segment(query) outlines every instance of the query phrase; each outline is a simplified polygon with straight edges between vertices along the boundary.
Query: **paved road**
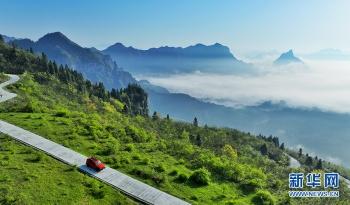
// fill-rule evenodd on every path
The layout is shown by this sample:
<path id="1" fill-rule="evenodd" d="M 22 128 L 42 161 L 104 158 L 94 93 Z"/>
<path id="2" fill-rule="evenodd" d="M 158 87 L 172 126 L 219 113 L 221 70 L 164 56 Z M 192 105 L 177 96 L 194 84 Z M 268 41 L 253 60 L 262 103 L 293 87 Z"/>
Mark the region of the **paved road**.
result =
<path id="1" fill-rule="evenodd" d="M 84 165 L 87 157 L 70 149 L 21 128 L 0 120 L 0 132 L 1 132 L 25 144 L 42 151 L 61 161 L 73 166 L 77 166 L 82 171 L 108 184 L 130 196 L 146 204 L 163 205 L 190 205 L 187 202 L 152 187 L 144 183 L 134 179 L 118 171 L 108 167 L 98 173 Z M 3 87 L 18 81 L 19 77 L 14 75 L 8 75 L 12 78 L 4 83 L 0 84 L 0 94 L 2 94 L 1 102 L 14 98 L 17 95 L 8 92 L 2 89 Z"/>
<path id="2" fill-rule="evenodd" d="M 0 84 L 0 103 L 8 100 L 13 98 L 17 96 L 16 94 L 12 93 L 10 93 L 4 90 L 3 88 L 18 81 L 19 79 L 19 77 L 15 75 L 8 75 L 10 78 L 11 79 L 5 82 Z"/>
<path id="3" fill-rule="evenodd" d="M 300 162 L 291 156 L 287 154 L 285 154 L 289 157 L 290 161 L 289 167 L 292 168 L 297 168 L 301 166 Z"/>

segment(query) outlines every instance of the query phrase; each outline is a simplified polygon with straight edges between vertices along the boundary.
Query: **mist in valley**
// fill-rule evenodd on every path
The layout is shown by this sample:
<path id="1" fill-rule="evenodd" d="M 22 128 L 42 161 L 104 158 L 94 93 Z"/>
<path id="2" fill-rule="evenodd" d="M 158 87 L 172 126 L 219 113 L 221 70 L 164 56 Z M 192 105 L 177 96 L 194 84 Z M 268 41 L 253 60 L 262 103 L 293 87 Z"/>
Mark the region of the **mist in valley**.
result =
<path id="1" fill-rule="evenodd" d="M 242 129 L 257 134 L 262 133 L 267 135 L 271 134 L 278 136 L 292 148 L 297 149 L 301 147 L 314 156 L 319 156 L 330 161 L 350 167 L 347 159 L 350 154 L 348 148 L 350 141 L 350 61 L 333 60 L 329 61 L 303 59 L 304 64 L 295 64 L 280 66 L 273 66 L 271 62 L 264 62 L 260 60 L 256 65 L 259 74 L 249 75 L 229 75 L 197 72 L 164 76 L 160 77 L 141 76 L 153 84 L 167 88 L 171 93 L 185 93 L 204 101 L 226 106 L 230 108 L 230 113 L 209 117 L 223 118 L 219 125 Z M 203 119 L 206 124 L 208 119 Z M 208 120 L 209 124 L 213 121 Z"/>

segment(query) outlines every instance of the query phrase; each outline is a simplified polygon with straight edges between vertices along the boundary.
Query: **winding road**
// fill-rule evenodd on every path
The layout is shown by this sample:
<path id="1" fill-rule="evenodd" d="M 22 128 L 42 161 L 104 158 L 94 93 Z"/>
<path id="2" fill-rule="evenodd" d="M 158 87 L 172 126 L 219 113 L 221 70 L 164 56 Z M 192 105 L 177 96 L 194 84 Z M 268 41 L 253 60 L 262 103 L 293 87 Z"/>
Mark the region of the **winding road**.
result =
<path id="1" fill-rule="evenodd" d="M 289 167 L 292 168 L 297 168 L 301 167 L 301 166 L 300 162 L 291 156 L 287 154 L 285 154 L 289 157 L 290 161 Z"/>
<path id="2" fill-rule="evenodd" d="M 78 167 L 82 171 L 97 179 L 110 185 L 133 198 L 146 204 L 159 205 L 189 205 L 189 203 L 150 186 L 118 171 L 107 166 L 103 171 L 96 172 L 85 165 L 87 157 L 70 149 L 42 137 L 26 130 L 1 120 L 0 121 L 0 132 L 1 132 L 22 143 L 42 151 L 51 156 L 67 164 Z M 8 92 L 3 88 L 18 81 L 19 77 L 15 75 L 8 75 L 10 80 L 0 84 L 0 103 L 11 99 L 17 96 L 16 94 Z"/>

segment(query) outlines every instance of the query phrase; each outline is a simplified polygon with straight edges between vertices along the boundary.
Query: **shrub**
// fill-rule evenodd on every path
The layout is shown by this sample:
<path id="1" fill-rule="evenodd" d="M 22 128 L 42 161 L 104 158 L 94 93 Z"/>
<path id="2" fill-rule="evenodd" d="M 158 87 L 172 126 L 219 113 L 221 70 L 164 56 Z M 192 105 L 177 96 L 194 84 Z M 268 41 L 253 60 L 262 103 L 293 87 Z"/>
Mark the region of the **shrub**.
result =
<path id="1" fill-rule="evenodd" d="M 198 201 L 198 197 L 193 195 L 193 196 L 190 197 L 191 200 Z"/>
<path id="2" fill-rule="evenodd" d="M 140 143 L 141 142 L 146 142 L 150 140 L 150 137 L 148 137 L 146 132 L 143 129 L 137 128 L 133 126 L 129 125 L 130 126 L 125 127 L 125 130 L 126 134 L 132 138 L 134 142 Z"/>
<path id="3" fill-rule="evenodd" d="M 194 185 L 202 186 L 207 185 L 210 183 L 210 175 L 209 171 L 203 168 L 201 168 L 193 172 L 191 176 L 189 177 L 189 181 Z"/>
<path id="4" fill-rule="evenodd" d="M 180 136 L 181 139 L 189 140 L 189 132 L 188 132 L 185 130 L 183 130 Z"/>
<path id="5" fill-rule="evenodd" d="M 228 158 L 232 159 L 236 159 L 238 155 L 237 156 L 237 152 L 231 145 L 227 145 L 227 143 L 222 149 L 224 156 L 225 154 Z"/>
<path id="6" fill-rule="evenodd" d="M 182 173 L 178 175 L 175 180 L 176 181 L 180 183 L 184 183 L 187 182 L 188 178 L 188 176 L 186 174 Z"/>
<path id="7" fill-rule="evenodd" d="M 134 145 L 132 144 L 127 144 L 125 147 L 125 151 L 132 152 L 134 149 Z"/>
<path id="8" fill-rule="evenodd" d="M 179 161 L 178 159 L 178 164 L 179 164 L 182 165 L 180 164 L 185 164 L 185 160 L 184 159 L 180 159 Z"/>
<path id="9" fill-rule="evenodd" d="M 172 170 L 169 174 L 171 176 L 176 176 L 178 174 L 178 170 L 174 169 L 176 170 Z"/>
<path id="10" fill-rule="evenodd" d="M 125 156 L 120 160 L 121 164 L 130 164 L 131 162 L 129 158 Z"/>
<path id="11" fill-rule="evenodd" d="M 136 154 L 132 156 L 132 159 L 135 160 L 140 160 L 140 155 Z"/>
<path id="12" fill-rule="evenodd" d="M 162 151 L 167 150 L 167 146 L 165 142 L 164 141 L 160 141 L 157 145 L 156 149 L 157 147 L 157 149 Z"/>
<path id="13" fill-rule="evenodd" d="M 66 117 L 68 115 L 68 111 L 66 110 L 60 110 L 56 112 L 55 115 L 57 117 Z"/>
<path id="14" fill-rule="evenodd" d="M 158 172 L 164 172 L 165 170 L 165 169 L 163 165 L 159 165 L 155 167 L 154 170 Z"/>
<path id="15" fill-rule="evenodd" d="M 112 155 L 116 153 L 117 148 L 116 146 L 112 144 L 108 144 L 104 149 L 97 152 L 98 156 L 99 155 L 107 156 Z"/>
<path id="16" fill-rule="evenodd" d="M 165 182 L 166 181 L 166 177 L 163 175 L 154 175 L 150 178 L 158 185 L 159 185 Z"/>
<path id="17" fill-rule="evenodd" d="M 29 162 L 36 163 L 41 161 L 42 159 L 43 158 L 41 153 L 37 153 L 39 154 L 35 154 L 34 156 L 27 159 L 25 159 Z"/>
<path id="18" fill-rule="evenodd" d="M 101 199 L 104 198 L 105 194 L 105 192 L 103 188 L 104 187 L 95 187 L 97 188 L 93 188 L 91 191 L 92 196 L 97 199 Z"/>
<path id="19" fill-rule="evenodd" d="M 254 191 L 259 188 L 261 188 L 260 180 L 258 179 L 247 179 L 241 182 L 241 184 L 242 188 L 246 191 L 250 192 Z"/>
<path id="20" fill-rule="evenodd" d="M 145 169 L 135 168 L 131 171 L 131 173 L 144 179 L 148 179 L 152 177 L 152 175 L 150 171 Z"/>
<path id="21" fill-rule="evenodd" d="M 228 201 L 224 204 L 229 205 L 246 205 L 247 203 L 242 201 L 236 200 L 232 200 Z"/>
<path id="22" fill-rule="evenodd" d="M 84 182 L 84 185 L 89 188 L 89 192 L 91 196 L 92 196 L 96 199 L 100 199 L 104 198 L 105 194 L 104 187 L 103 185 L 99 186 L 96 182 L 90 180 L 86 182 Z"/>
<path id="23" fill-rule="evenodd" d="M 275 203 L 275 199 L 273 197 L 270 193 L 270 192 L 263 190 L 259 190 L 252 199 L 252 202 L 257 205 L 274 205 Z"/>
<path id="24" fill-rule="evenodd" d="M 150 163 L 150 159 L 148 158 L 143 158 L 140 163 L 140 164 L 147 165 Z"/>

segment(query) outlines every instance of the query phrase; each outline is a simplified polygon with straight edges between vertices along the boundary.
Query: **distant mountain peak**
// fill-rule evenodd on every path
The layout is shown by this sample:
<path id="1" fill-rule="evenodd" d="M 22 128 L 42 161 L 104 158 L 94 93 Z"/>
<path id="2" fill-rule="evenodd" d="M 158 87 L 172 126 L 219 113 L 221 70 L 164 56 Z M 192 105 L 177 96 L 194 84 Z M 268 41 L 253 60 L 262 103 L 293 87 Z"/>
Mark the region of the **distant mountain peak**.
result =
<path id="1" fill-rule="evenodd" d="M 110 47 L 122 47 L 126 48 L 127 47 L 123 44 L 119 42 L 118 42 L 114 44 Z"/>
<path id="2" fill-rule="evenodd" d="M 274 64 L 279 65 L 294 63 L 303 63 L 300 59 L 295 56 L 293 51 L 294 50 L 290 49 L 286 52 L 281 54 L 274 62 Z"/>
<path id="3" fill-rule="evenodd" d="M 52 32 L 54 33 L 49 33 L 45 35 L 38 40 L 38 42 L 45 42 L 51 44 L 61 44 L 61 43 L 76 44 L 73 42 L 67 37 L 62 33 L 60 32 Z M 77 43 L 76 45 L 78 46 Z"/>
<path id="4" fill-rule="evenodd" d="M 51 32 L 53 33 L 48 33 L 42 37 L 40 38 L 59 38 L 68 39 L 63 33 L 59 32 Z"/>
<path id="5" fill-rule="evenodd" d="M 284 54 L 294 56 L 293 50 L 291 49 L 290 49 Z"/>

